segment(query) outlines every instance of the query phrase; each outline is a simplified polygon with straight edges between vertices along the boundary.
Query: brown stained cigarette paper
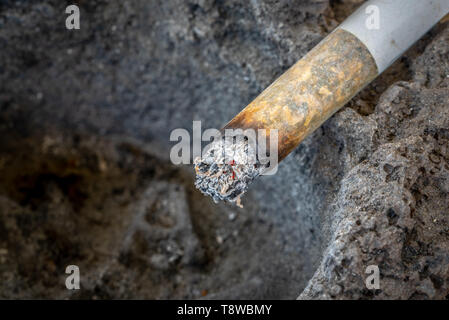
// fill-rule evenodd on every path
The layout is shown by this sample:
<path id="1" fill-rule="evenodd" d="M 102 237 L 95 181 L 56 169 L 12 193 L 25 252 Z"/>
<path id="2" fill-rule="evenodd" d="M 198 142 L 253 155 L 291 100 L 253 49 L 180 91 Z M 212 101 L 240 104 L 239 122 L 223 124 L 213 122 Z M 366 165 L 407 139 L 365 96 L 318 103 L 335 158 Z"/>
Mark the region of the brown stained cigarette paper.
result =
<path id="1" fill-rule="evenodd" d="M 224 130 L 229 128 L 236 129 L 278 129 L 279 162 L 283 159 L 309 134 L 316 129 L 378 75 L 376 63 L 365 45 L 352 34 L 344 30 L 338 29 L 327 37 L 304 57 L 291 67 L 225 126 Z"/>

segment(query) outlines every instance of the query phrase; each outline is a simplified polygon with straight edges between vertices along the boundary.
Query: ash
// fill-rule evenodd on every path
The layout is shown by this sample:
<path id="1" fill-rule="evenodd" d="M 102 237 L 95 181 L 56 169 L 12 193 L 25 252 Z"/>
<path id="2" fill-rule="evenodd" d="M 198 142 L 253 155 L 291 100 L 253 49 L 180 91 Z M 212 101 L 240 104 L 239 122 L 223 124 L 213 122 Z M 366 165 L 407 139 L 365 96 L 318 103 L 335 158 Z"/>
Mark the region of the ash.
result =
<path id="1" fill-rule="evenodd" d="M 220 140 L 212 143 L 202 158 L 196 158 L 194 161 L 196 176 L 195 186 L 204 194 L 211 196 L 216 204 L 220 200 L 228 201 L 242 207 L 240 200 L 240 196 L 246 192 L 250 183 L 260 175 L 261 175 L 265 167 L 257 158 L 256 147 L 245 138 L 236 137 L 232 138 L 224 137 Z"/>

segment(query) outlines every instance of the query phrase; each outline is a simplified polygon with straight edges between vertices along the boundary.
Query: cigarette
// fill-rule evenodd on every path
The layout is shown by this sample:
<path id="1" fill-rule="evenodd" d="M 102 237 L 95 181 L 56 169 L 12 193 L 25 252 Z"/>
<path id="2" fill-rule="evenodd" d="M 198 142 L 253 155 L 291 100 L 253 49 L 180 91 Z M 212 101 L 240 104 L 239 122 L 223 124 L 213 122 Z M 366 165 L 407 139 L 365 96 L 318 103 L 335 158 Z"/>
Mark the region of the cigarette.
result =
<path id="1" fill-rule="evenodd" d="M 279 163 L 310 134 L 387 68 L 449 12 L 449 0 L 371 0 L 364 4 L 306 55 L 291 67 L 257 97 L 221 130 L 232 129 L 265 129 L 267 133 L 267 141 L 270 141 L 270 132 L 277 132 L 277 154 Z M 240 198 L 247 190 L 250 183 L 263 174 L 266 167 L 258 159 L 253 145 L 243 138 L 236 142 L 220 139 L 212 143 L 208 151 L 194 161 L 196 173 L 195 185 L 201 192 L 212 197 L 214 201 L 224 200 L 241 206 Z M 242 160 L 249 155 L 256 155 L 256 162 L 249 164 Z"/>

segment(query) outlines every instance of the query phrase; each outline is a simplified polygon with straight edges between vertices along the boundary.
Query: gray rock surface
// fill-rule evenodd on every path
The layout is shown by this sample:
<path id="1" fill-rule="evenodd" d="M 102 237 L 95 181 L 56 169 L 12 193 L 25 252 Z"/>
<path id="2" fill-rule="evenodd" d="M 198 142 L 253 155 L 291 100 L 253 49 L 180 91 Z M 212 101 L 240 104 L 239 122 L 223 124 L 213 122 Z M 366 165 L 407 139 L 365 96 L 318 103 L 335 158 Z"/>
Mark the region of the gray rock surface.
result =
<path id="1" fill-rule="evenodd" d="M 333 218 L 329 223 L 330 241 L 317 271 L 300 298 L 361 298 L 374 297 L 384 299 L 443 299 L 448 297 L 449 287 L 449 230 L 448 225 L 449 199 L 449 111 L 447 107 L 449 100 L 449 30 L 447 26 L 427 44 L 425 50 L 411 63 L 412 78 L 408 81 L 396 82 L 382 94 L 372 114 L 362 117 L 349 108 L 342 111 L 329 124 L 348 151 L 344 156 L 347 165 L 337 194 L 327 214 Z M 364 273 L 368 265 L 375 265 L 379 267 L 381 279 L 379 290 L 367 290 L 364 284 L 367 277 Z"/>
<path id="2" fill-rule="evenodd" d="M 281 165 L 277 174 L 260 178 L 243 199 L 244 210 L 224 204 L 216 205 L 193 188 L 193 167 L 171 165 L 168 159 L 170 147 L 169 134 L 173 128 L 191 128 L 193 120 L 202 120 L 203 129 L 222 126 L 286 69 L 309 50 L 360 4 L 362 0 L 244 1 L 77 1 L 81 9 L 81 30 L 65 30 L 65 8 L 71 1 L 33 0 L 0 2 L 0 163 L 0 297 L 95 298 L 263 298 L 305 299 L 390 298 L 445 298 L 449 293 L 449 196 L 449 23 L 441 23 L 392 67 L 300 145 Z M 82 291 L 65 290 L 65 267 L 70 264 L 80 265 Z M 370 265 L 380 266 L 380 290 L 367 290 L 365 268 Z"/>

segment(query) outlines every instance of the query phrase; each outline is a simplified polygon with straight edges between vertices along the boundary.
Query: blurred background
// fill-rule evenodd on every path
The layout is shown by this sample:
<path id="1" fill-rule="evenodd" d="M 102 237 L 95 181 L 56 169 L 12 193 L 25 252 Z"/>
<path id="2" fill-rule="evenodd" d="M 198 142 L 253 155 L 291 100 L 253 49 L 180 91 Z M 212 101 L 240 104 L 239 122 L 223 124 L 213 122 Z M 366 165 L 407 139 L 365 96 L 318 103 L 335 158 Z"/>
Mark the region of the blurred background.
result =
<path id="1" fill-rule="evenodd" d="M 312 135 L 280 165 L 278 174 L 261 178 L 243 199 L 243 209 L 212 201 L 193 189 L 193 166 L 174 166 L 169 159 L 171 130 L 178 128 L 192 129 L 192 120 L 201 120 L 203 129 L 221 127 L 282 73 L 318 43 L 364 1 L 360 0 L 253 0 L 249 1 L 219 0 L 145 0 L 111 1 L 1 0 L 0 11 L 0 298 L 145 299 L 201 298 L 268 299 L 325 298 L 445 298 L 449 293 L 449 228 L 447 223 L 449 203 L 449 22 L 441 22 L 391 68 Z M 381 266 L 382 288 L 373 292 L 365 288 L 365 267 L 372 264 Z M 80 266 L 81 290 L 68 290 L 65 285 L 67 265 Z M 80 8 L 80 30 L 67 30 L 65 8 L 73 3 Z"/>

